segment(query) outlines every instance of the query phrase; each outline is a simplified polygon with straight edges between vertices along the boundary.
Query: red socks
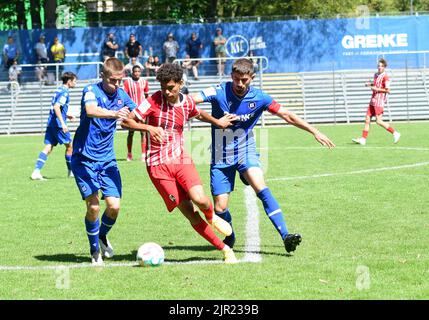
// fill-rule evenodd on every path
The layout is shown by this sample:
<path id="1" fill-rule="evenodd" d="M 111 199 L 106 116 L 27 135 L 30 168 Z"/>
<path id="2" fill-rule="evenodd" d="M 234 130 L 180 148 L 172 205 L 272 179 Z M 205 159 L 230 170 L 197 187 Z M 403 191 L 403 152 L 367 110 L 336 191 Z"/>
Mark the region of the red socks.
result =
<path id="1" fill-rule="evenodd" d="M 127 144 L 128 153 L 131 154 L 132 152 L 132 144 Z"/>
<path id="2" fill-rule="evenodd" d="M 391 127 L 390 127 L 386 130 L 392 134 L 396 131 Z"/>
<path id="3" fill-rule="evenodd" d="M 192 225 L 192 226 L 198 233 L 215 247 L 219 250 L 221 250 L 224 248 L 225 244 L 218 238 L 214 232 L 206 222 L 200 218 L 200 223 L 199 221 L 196 225 Z"/>
<path id="4" fill-rule="evenodd" d="M 368 131 L 366 131 L 364 130 L 362 134 L 362 136 L 365 140 L 366 139 L 368 135 Z"/>
<path id="5" fill-rule="evenodd" d="M 208 209 L 202 210 L 204 209 L 200 209 L 203 213 L 207 221 L 208 220 L 212 220 L 213 218 L 213 214 L 214 210 L 212 202 L 210 200 L 210 205 Z"/>

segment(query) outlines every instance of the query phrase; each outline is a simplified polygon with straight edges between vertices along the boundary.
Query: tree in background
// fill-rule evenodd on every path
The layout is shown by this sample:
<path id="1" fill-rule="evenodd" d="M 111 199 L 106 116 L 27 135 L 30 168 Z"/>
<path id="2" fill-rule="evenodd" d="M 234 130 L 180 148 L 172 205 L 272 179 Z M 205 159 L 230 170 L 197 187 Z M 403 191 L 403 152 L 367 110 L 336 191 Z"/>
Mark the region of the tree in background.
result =
<path id="1" fill-rule="evenodd" d="M 361 5 L 367 5 L 371 13 L 380 12 L 390 13 L 395 12 L 411 12 L 411 1 L 413 5 L 412 11 L 429 11 L 429 0 L 333 0 L 322 1 L 316 0 L 290 0 L 286 1 L 260 0 L 178 0 L 174 1 L 168 0 L 115 0 L 115 4 L 123 7 L 143 20 L 161 20 L 166 19 L 184 22 L 193 22 L 197 19 L 212 21 L 216 19 L 228 19 L 240 17 L 257 16 L 267 17 L 272 16 L 299 16 L 313 18 L 322 18 L 331 17 L 337 14 L 346 15 L 352 15 L 357 13 L 357 7 Z M 56 8 L 61 5 L 68 5 L 71 13 L 75 13 L 80 9 L 85 7 L 86 0 L 9 0 L 0 2 L 0 28 L 7 29 L 27 29 L 29 21 L 33 29 L 54 27 L 57 17 Z M 124 20 L 122 13 L 119 18 Z"/>
<path id="2" fill-rule="evenodd" d="M 1 1 L 0 6 L 0 28 L 5 29 L 27 29 L 29 22 L 32 29 L 49 28 L 55 28 L 56 26 L 57 15 L 56 10 L 58 5 L 67 5 L 72 13 L 86 6 L 85 5 L 85 0 L 9 0 L 7 1 Z"/>

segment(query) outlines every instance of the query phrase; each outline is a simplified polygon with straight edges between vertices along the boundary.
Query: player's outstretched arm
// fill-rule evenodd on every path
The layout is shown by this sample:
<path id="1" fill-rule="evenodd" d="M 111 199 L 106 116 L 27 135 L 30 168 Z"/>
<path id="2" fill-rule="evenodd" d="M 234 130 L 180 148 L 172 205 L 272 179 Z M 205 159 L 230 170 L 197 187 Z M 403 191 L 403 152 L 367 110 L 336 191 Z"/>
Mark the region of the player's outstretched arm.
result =
<path id="1" fill-rule="evenodd" d="M 283 119 L 287 122 L 291 124 L 312 134 L 319 143 L 331 149 L 335 147 L 335 144 L 326 136 L 297 115 L 283 107 L 282 106 L 276 114 L 276 115 Z"/>
<path id="2" fill-rule="evenodd" d="M 121 127 L 125 129 L 132 129 L 130 130 L 149 132 L 149 133 L 157 142 L 161 143 L 163 140 L 164 134 L 164 130 L 160 127 L 156 127 L 140 122 L 138 122 L 138 119 L 134 112 L 131 112 L 128 117 L 121 122 Z"/>
<path id="3" fill-rule="evenodd" d="M 233 125 L 232 121 L 236 120 L 236 116 L 232 114 L 227 114 L 222 117 L 223 118 L 217 119 L 215 118 L 202 109 L 200 109 L 200 113 L 196 118 L 204 122 L 210 123 L 216 126 L 221 129 L 225 129 Z"/>
<path id="4" fill-rule="evenodd" d="M 89 103 L 91 104 L 86 104 L 85 109 L 88 117 L 98 118 L 119 119 L 123 119 L 127 118 L 130 111 L 128 107 L 124 107 L 117 111 L 104 109 L 99 107 L 94 103 Z"/>

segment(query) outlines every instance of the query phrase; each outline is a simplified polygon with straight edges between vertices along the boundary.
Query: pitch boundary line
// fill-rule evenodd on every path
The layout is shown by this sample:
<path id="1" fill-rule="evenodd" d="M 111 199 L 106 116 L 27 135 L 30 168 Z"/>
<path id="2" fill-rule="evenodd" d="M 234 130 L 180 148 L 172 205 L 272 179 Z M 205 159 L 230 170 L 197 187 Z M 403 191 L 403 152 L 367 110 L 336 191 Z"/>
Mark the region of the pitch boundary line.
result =
<path id="1" fill-rule="evenodd" d="M 247 215 L 246 228 L 245 255 L 243 261 L 249 262 L 253 262 L 257 263 L 262 261 L 262 257 L 260 253 L 260 247 L 259 224 L 259 211 L 255 194 L 254 190 L 250 186 L 246 186 L 244 189 L 246 207 Z"/>
<path id="2" fill-rule="evenodd" d="M 300 180 L 327 177 L 347 175 L 363 174 L 375 172 L 392 171 L 405 169 L 418 167 L 425 166 L 429 165 L 429 161 L 425 162 L 422 162 L 411 164 L 396 166 L 384 167 L 378 168 L 374 168 L 359 170 L 346 172 L 332 173 L 319 174 L 303 176 L 272 178 L 266 179 L 266 181 L 279 181 Z"/>
<path id="3" fill-rule="evenodd" d="M 104 266 L 100 267 L 94 266 L 90 263 L 71 264 L 69 265 L 65 264 L 55 265 L 26 266 L 0 266 L 0 271 L 31 271 L 48 270 L 71 269 L 96 268 L 95 269 L 111 268 L 124 267 L 137 267 L 140 265 L 136 262 L 127 262 L 123 263 L 107 262 Z M 223 260 L 194 260 L 192 261 L 177 262 L 167 261 L 162 264 L 164 265 L 200 265 L 221 264 L 225 264 Z M 257 262 L 243 259 L 238 261 L 240 263 L 252 263 Z"/>
<path id="4" fill-rule="evenodd" d="M 252 188 L 248 186 L 245 189 L 245 194 L 247 214 L 246 231 L 245 255 L 244 258 L 239 260 L 239 263 L 257 263 L 262 261 L 262 258 L 260 254 L 259 220 L 259 212 L 257 204 L 257 200 Z M 136 267 L 140 265 L 136 262 L 126 262 L 122 263 L 116 262 L 106 263 L 101 267 L 92 266 L 91 263 L 68 264 L 37 266 L 0 266 L 0 271 L 28 271 L 51 270 L 71 269 L 94 268 L 99 269 L 121 267 Z M 224 260 L 195 260 L 182 262 L 174 261 L 165 261 L 162 265 L 199 265 L 220 264 L 224 264 Z"/>
<path id="5" fill-rule="evenodd" d="M 394 150 L 395 151 L 399 150 L 414 151 L 429 151 L 429 148 L 423 147 L 394 147 L 372 146 L 367 146 L 363 147 L 355 146 L 357 147 L 347 146 L 337 146 L 332 150 L 339 149 L 354 150 L 358 150 L 362 151 L 370 149 Z M 312 146 L 305 147 L 295 146 L 297 147 L 290 146 L 288 147 L 259 147 L 256 149 L 261 150 L 326 150 L 327 148 L 322 146 L 318 146 L 310 147 Z"/>

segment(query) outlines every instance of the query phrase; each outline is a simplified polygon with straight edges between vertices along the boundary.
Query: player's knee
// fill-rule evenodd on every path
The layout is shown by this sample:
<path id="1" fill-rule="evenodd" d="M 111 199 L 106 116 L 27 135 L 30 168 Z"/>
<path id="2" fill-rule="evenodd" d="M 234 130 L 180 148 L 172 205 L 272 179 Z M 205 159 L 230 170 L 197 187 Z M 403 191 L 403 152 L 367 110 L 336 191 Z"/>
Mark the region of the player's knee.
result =
<path id="1" fill-rule="evenodd" d="M 217 212 L 222 212 L 226 211 L 226 210 L 228 207 L 227 203 L 217 202 L 214 206 L 214 210 Z"/>
<path id="2" fill-rule="evenodd" d="M 203 194 L 199 193 L 195 195 L 193 195 L 192 199 L 193 203 L 199 207 L 205 206 L 209 204 L 209 200 L 207 196 Z"/>
<path id="3" fill-rule="evenodd" d="M 120 208 L 120 204 L 119 203 L 115 203 L 113 204 L 109 204 L 107 208 L 108 213 L 111 218 L 116 218 L 118 216 Z"/>
<path id="4" fill-rule="evenodd" d="M 376 119 L 376 124 L 381 126 L 383 124 L 383 120 L 381 119 Z"/>
<path id="5" fill-rule="evenodd" d="M 98 217 L 99 211 L 100 213 L 100 208 L 99 204 L 95 204 L 95 203 L 93 204 L 89 204 L 87 207 L 87 212 L 89 215 L 96 216 Z"/>

